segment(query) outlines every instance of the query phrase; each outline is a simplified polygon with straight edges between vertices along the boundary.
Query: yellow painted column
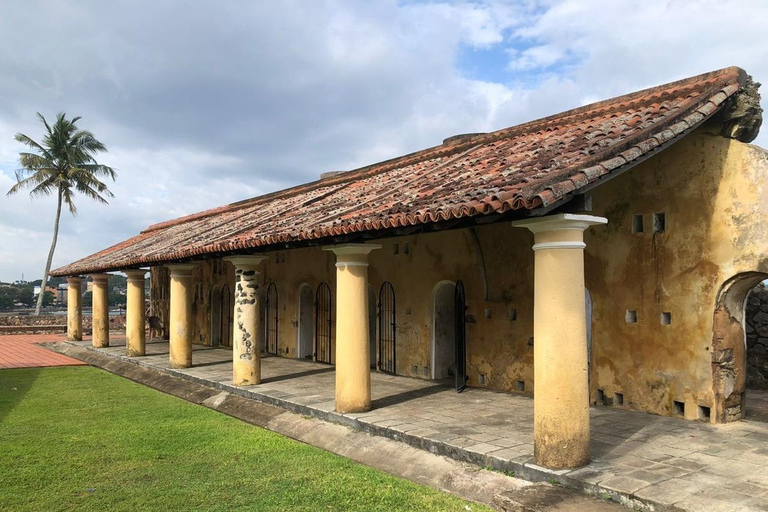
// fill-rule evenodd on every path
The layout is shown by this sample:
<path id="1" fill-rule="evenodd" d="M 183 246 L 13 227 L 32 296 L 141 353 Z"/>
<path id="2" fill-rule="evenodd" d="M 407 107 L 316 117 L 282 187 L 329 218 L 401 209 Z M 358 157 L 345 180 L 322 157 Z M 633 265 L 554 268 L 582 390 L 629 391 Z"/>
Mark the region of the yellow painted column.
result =
<path id="1" fill-rule="evenodd" d="M 561 214 L 515 222 L 514 225 L 527 228 L 533 232 L 535 241 L 534 296 L 534 457 L 537 464 L 552 469 L 573 468 L 588 464 L 590 457 L 588 366 L 584 271 L 584 248 L 583 233 L 589 226 L 607 223 L 607 219 L 588 215 Z"/>
<path id="2" fill-rule="evenodd" d="M 83 279 L 79 276 L 67 278 L 68 285 L 67 296 L 67 339 L 70 341 L 82 341 L 82 285 Z"/>
<path id="3" fill-rule="evenodd" d="M 232 339 L 233 359 L 233 384 L 237 386 L 245 386 L 259 384 L 261 380 L 261 369 L 259 335 L 260 324 L 259 317 L 259 283 L 258 279 L 260 263 L 269 257 L 265 256 L 248 255 L 223 258 L 231 262 L 235 269 L 235 283 Z"/>
<path id="4" fill-rule="evenodd" d="M 194 291 L 191 280 L 191 270 L 197 265 L 191 264 L 176 264 L 168 266 L 170 273 L 170 290 L 169 347 L 169 363 L 171 368 L 187 368 L 192 366 L 192 303 Z"/>
<path id="5" fill-rule="evenodd" d="M 336 295 L 336 352 L 335 356 L 336 368 L 336 411 L 342 413 L 363 412 L 371 409 L 370 358 L 367 279 L 368 273 L 368 253 L 382 246 L 371 244 L 344 244 L 323 248 L 334 252 L 337 256 Z"/>
<path id="6" fill-rule="evenodd" d="M 109 316 L 108 293 L 108 274 L 90 274 L 93 281 L 92 296 L 92 346 L 95 348 L 109 347 Z"/>
<path id="7" fill-rule="evenodd" d="M 146 270 L 141 269 L 125 271 L 127 278 L 126 319 L 126 354 L 128 357 L 145 356 L 145 282 Z"/>

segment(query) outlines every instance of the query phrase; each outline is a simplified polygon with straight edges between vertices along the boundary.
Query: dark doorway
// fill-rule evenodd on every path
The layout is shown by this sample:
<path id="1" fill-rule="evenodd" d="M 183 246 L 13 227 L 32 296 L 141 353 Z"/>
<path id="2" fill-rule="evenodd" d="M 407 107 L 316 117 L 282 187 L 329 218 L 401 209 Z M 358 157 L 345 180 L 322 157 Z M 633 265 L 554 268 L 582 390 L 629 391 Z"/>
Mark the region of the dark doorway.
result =
<path id="1" fill-rule="evenodd" d="M 433 304 L 431 366 L 431 377 L 436 380 L 451 379 L 455 376 L 455 355 L 456 351 L 455 344 L 456 339 L 455 332 L 455 309 L 454 300 L 456 284 L 450 281 L 440 281 L 433 290 Z"/>
<path id="2" fill-rule="evenodd" d="M 302 359 L 311 359 L 313 351 L 313 317 L 312 317 L 314 297 L 310 286 L 306 284 L 301 284 L 299 291 L 299 297 L 298 304 L 299 308 L 298 319 L 298 341 L 297 358 Z"/>
<path id="3" fill-rule="evenodd" d="M 228 285 L 223 285 L 221 292 L 221 312 L 219 316 L 220 320 L 220 334 L 221 332 L 220 344 L 223 346 L 232 347 L 233 309 L 232 303 L 233 301 L 232 293 Z"/>
<path id="4" fill-rule="evenodd" d="M 210 303 L 211 337 L 211 345 L 220 345 L 222 336 L 221 327 L 222 329 L 221 320 L 222 306 L 221 302 L 222 298 L 220 289 L 218 287 L 214 287 L 211 292 Z"/>
<path id="5" fill-rule="evenodd" d="M 460 392 L 465 389 L 467 380 L 466 371 L 466 307 L 465 292 L 463 283 L 460 279 L 456 284 L 454 299 L 455 312 L 456 360 L 455 387 L 456 391 Z"/>
<path id="6" fill-rule="evenodd" d="M 368 307 L 369 335 L 370 367 L 375 370 L 377 364 L 377 302 L 376 295 L 373 287 L 369 284 L 367 288 Z"/>
<path id="7" fill-rule="evenodd" d="M 392 374 L 396 374 L 396 305 L 394 289 L 390 282 L 384 282 L 380 288 L 378 308 L 379 314 L 379 357 L 378 362 L 380 371 Z"/>
<path id="8" fill-rule="evenodd" d="M 324 363 L 332 364 L 332 300 L 330 286 L 326 283 L 321 283 L 317 289 L 315 297 L 315 361 Z"/>
<path id="9" fill-rule="evenodd" d="M 266 337 L 266 352 L 273 355 L 278 355 L 279 351 L 278 340 L 278 294 L 276 284 L 273 282 L 268 285 L 266 300 Z"/>

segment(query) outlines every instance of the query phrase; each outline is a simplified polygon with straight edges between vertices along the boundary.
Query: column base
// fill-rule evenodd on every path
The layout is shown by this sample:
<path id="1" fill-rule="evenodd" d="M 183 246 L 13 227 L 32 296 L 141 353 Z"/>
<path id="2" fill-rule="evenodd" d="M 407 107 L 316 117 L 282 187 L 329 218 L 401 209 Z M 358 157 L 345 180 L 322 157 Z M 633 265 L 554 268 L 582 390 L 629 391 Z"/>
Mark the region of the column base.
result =
<path id="1" fill-rule="evenodd" d="M 259 379 L 249 379 L 245 380 L 233 381 L 233 385 L 235 386 L 242 387 L 256 385 L 261 384 L 261 380 Z"/>
<path id="2" fill-rule="evenodd" d="M 370 404 L 366 405 L 360 406 L 357 407 L 353 406 L 336 406 L 335 412 L 342 414 L 351 413 L 357 413 L 368 412 L 372 410 L 372 408 Z"/>

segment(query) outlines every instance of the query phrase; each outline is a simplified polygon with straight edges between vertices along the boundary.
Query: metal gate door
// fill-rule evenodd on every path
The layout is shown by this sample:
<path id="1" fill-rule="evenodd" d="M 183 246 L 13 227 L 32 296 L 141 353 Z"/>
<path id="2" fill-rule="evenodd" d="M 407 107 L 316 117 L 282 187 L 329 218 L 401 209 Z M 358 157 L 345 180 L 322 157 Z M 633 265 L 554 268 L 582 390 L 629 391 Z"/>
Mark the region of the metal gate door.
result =
<path id="1" fill-rule="evenodd" d="M 317 288 L 315 300 L 315 361 L 325 363 L 332 364 L 332 334 L 331 330 L 332 314 L 332 300 L 330 286 L 326 283 L 321 283 Z"/>
<path id="2" fill-rule="evenodd" d="M 232 302 L 232 294 L 228 285 L 223 285 L 221 292 L 221 305 L 220 322 L 221 344 L 228 347 L 232 346 L 233 311 Z"/>
<path id="3" fill-rule="evenodd" d="M 380 371 L 396 375 L 396 306 L 394 289 L 390 282 L 384 282 L 380 288 L 378 309 L 379 315 L 379 354 L 378 365 Z"/>
<path id="4" fill-rule="evenodd" d="M 267 339 L 266 350 L 268 354 L 278 355 L 278 295 L 276 286 L 273 281 L 268 287 L 266 298 L 266 331 Z"/>
<path id="5" fill-rule="evenodd" d="M 466 373 L 466 315 L 465 292 L 463 283 L 460 279 L 456 284 L 454 297 L 455 313 L 456 360 L 455 387 L 456 391 L 460 392 L 465 389 L 467 380 Z"/>

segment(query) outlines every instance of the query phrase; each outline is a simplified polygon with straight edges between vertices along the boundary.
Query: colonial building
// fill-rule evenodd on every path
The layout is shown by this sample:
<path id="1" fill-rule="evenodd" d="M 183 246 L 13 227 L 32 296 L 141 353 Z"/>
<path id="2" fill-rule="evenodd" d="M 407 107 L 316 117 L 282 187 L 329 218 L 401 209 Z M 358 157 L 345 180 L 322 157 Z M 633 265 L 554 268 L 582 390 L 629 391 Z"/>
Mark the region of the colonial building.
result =
<path id="1" fill-rule="evenodd" d="M 330 173 L 317 181 L 151 226 L 137 236 L 54 271 L 53 275 L 70 277 L 69 336 L 81 338 L 80 275 L 94 276 L 94 345 L 108 345 L 106 314 L 106 272 L 124 271 L 129 275 L 127 344 L 129 355 L 144 354 L 144 268 L 151 269 L 151 314 L 162 318 L 170 335 L 170 366 L 193 366 L 191 344 L 232 346 L 234 385 L 259 385 L 260 352 L 336 365 L 336 410 L 359 411 L 370 407 L 370 371 L 380 371 L 418 379 L 450 380 L 458 391 L 467 386 L 534 394 L 536 461 L 552 468 L 581 466 L 589 458 L 589 403 L 718 423 L 741 419 L 745 406 L 746 344 L 743 318 L 746 295 L 768 275 L 768 152 L 751 144 L 762 122 L 757 87 L 741 68 L 728 68 L 579 108 L 503 130 L 450 137 L 438 146 L 348 172 Z"/>

